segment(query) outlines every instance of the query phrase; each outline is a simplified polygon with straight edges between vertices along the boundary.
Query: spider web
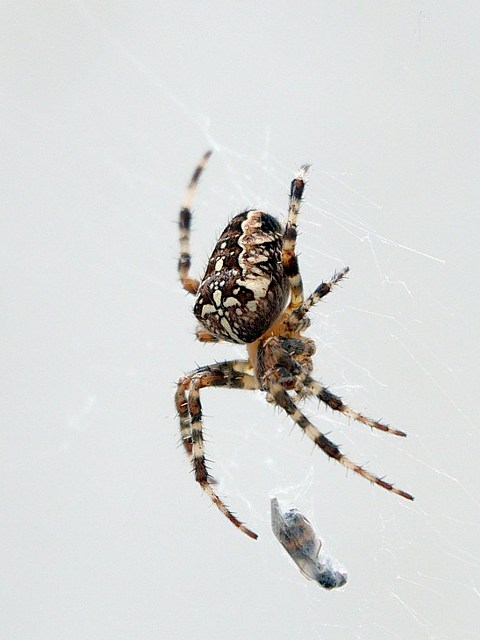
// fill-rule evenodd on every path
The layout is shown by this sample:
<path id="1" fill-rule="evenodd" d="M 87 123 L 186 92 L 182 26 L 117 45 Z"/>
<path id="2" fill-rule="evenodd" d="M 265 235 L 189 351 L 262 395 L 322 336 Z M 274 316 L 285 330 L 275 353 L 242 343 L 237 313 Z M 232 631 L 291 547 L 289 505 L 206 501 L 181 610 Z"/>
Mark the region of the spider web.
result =
<path id="1" fill-rule="evenodd" d="M 381 474 L 386 473 L 418 497 L 413 505 L 406 504 L 349 475 L 302 440 L 286 418 L 273 412 L 260 396 L 246 399 L 241 391 L 231 400 L 205 399 L 210 450 L 221 489 L 249 525 L 260 530 L 267 549 L 255 557 L 272 584 L 272 599 L 278 589 L 288 589 L 291 598 L 300 601 L 306 629 L 323 638 L 391 638 L 414 637 L 446 639 L 458 633 L 467 638 L 477 635 L 469 623 L 478 609 L 480 557 L 475 552 L 478 535 L 478 504 L 468 448 L 457 444 L 478 435 L 472 403 L 462 389 L 461 360 L 446 356 L 438 337 L 429 327 L 449 326 L 449 306 L 430 285 L 445 274 L 446 257 L 415 237 L 372 191 L 368 177 L 323 166 L 317 161 L 312 170 L 300 222 L 299 252 L 306 292 L 347 263 L 352 269 L 349 280 L 314 311 L 311 334 L 317 342 L 316 374 L 354 407 L 376 417 L 382 415 L 410 433 L 406 442 L 369 432 L 309 403 L 307 414 L 353 458 Z M 215 152 L 195 202 L 196 215 L 193 236 L 198 271 L 200 255 L 207 257 L 215 235 L 224 226 L 227 216 L 253 205 L 284 217 L 289 180 L 296 167 L 285 163 L 285 154 L 274 153 L 270 130 L 265 130 L 261 147 L 252 150 L 215 133 L 213 124 L 176 95 L 107 31 L 107 40 L 178 109 L 184 119 Z M 341 593 L 324 595 L 314 585 L 305 583 L 278 548 L 269 531 L 268 499 L 271 495 L 297 507 L 311 519 L 325 545 L 349 571 L 349 583 Z M 196 350 L 198 360 L 232 358 L 232 347 L 219 346 L 208 355 L 204 347 Z M 463 620 L 452 619 L 452 610 L 464 610 Z M 231 403 L 237 403 L 238 412 L 231 416 Z"/>
<path id="2" fill-rule="evenodd" d="M 10 370 L 16 370 L 26 340 L 37 348 L 12 387 L 10 447 L 1 467 L 7 472 L 7 526 L 12 526 L 12 551 L 6 558 L 4 602 L 9 613 L 6 637 L 91 637 L 248 637 L 355 639 L 414 638 L 476 638 L 480 594 L 479 515 L 477 456 L 479 437 L 472 372 L 477 326 L 470 333 L 464 317 L 471 303 L 464 271 L 454 271 L 451 262 L 465 264 L 445 240 L 452 212 L 447 206 L 433 226 L 420 206 L 412 214 L 404 186 L 380 184 L 374 170 L 353 170 L 317 150 L 296 158 L 316 120 L 306 112 L 293 139 L 249 121 L 253 134 L 242 139 L 237 126 L 223 128 L 196 103 L 210 88 L 198 85 L 178 67 L 152 65 L 148 48 L 165 16 L 150 4 L 143 22 L 136 22 L 141 11 L 77 2 L 56 12 L 29 7 L 22 24 L 28 37 L 20 62 L 27 61 L 11 110 L 22 122 L 4 147 L 18 148 L 18 176 L 11 182 L 14 240 L 1 254 L 26 289 L 24 305 Z M 189 305 L 174 278 L 177 253 L 173 212 L 195 162 L 208 147 L 215 151 L 195 199 L 192 274 L 198 275 L 228 217 L 248 207 L 260 207 L 284 219 L 292 173 L 304 162 L 313 162 L 299 224 L 300 266 L 307 294 L 345 264 L 351 267 L 348 279 L 313 310 L 310 336 L 316 340 L 315 375 L 352 407 L 408 432 L 407 440 L 372 432 L 310 401 L 303 410 L 348 456 L 417 496 L 412 505 L 356 477 L 313 448 L 286 416 L 266 403 L 261 393 L 215 390 L 203 394 L 208 456 L 222 496 L 260 537 L 256 543 L 244 539 L 200 495 L 175 444 L 172 380 L 191 366 L 245 355 L 240 347 L 194 345 Z M 294 506 L 309 518 L 326 549 L 349 574 L 345 589 L 327 593 L 303 578 L 275 540 L 270 528 L 270 498 L 275 495 L 284 506 Z M 44 68 L 66 70 L 68 88 L 51 107 L 57 87 L 46 72 L 30 96 L 24 85 L 36 69 L 37 38 L 46 43 Z M 177 30 L 167 44 L 174 47 L 193 8 L 176 7 Z M 45 323 L 43 334 L 27 323 L 25 309 Z M 36 364 L 38 387 L 29 396 L 25 372 L 33 377 Z M 69 39 L 77 27 L 81 33 L 73 54 Z M 69 56 L 57 55 L 56 45 L 65 39 Z M 464 225 L 459 225 L 463 246 L 470 247 Z M 189 80 L 188 91 L 175 82 L 178 76 Z M 29 226 L 16 211 L 30 210 Z M 418 13 L 419 41 L 425 19 Z M 26 195 L 25 176 L 33 180 Z M 84 309 L 95 315 L 91 326 Z M 32 614 L 25 619 L 25 600 Z M 163 121 L 176 123 L 171 132 Z"/>
<path id="3" fill-rule="evenodd" d="M 456 427 L 466 436 L 477 435 L 471 402 L 462 391 L 458 362 L 445 361 L 443 351 L 426 329 L 434 313 L 448 323 L 448 309 L 428 292 L 428 283 L 417 276 L 424 270 L 440 279 L 447 259 L 415 245 L 393 240 L 384 229 L 384 207 L 363 190 L 359 176 L 312 168 L 302 213 L 298 246 L 306 293 L 349 261 L 352 253 L 358 263 L 340 290 L 333 292 L 313 314 L 315 320 L 311 332 L 317 343 L 316 373 L 352 406 L 378 418 L 396 410 L 398 417 L 393 424 L 409 431 L 406 442 L 368 432 L 311 403 L 306 406 L 307 415 L 353 459 L 384 475 L 418 496 L 413 506 L 389 501 L 392 496 L 376 495 L 377 488 L 359 487 L 357 478 L 347 477 L 342 469 L 331 469 L 321 452 L 311 453 L 285 417 L 256 406 L 254 413 L 246 410 L 243 395 L 234 401 L 242 404 L 242 423 L 239 436 L 238 425 L 229 424 L 227 440 L 214 454 L 224 490 L 249 526 L 262 521 L 262 535 L 268 534 L 268 516 L 258 508 L 258 482 L 262 482 L 266 493 L 302 510 L 315 523 L 325 544 L 347 569 L 351 580 L 343 592 L 363 593 L 353 624 L 336 624 L 337 609 L 320 623 L 312 621 L 312 628 L 325 637 L 400 637 L 451 638 L 451 603 L 457 601 L 474 615 L 479 593 L 477 581 L 480 558 L 474 551 L 478 527 L 479 502 L 471 487 L 474 480 L 448 451 L 458 439 L 450 433 L 450 422 L 437 416 L 442 413 L 456 416 Z M 203 188 L 204 200 L 198 210 L 218 200 L 230 202 L 228 209 L 236 213 L 243 202 L 281 215 L 286 212 L 274 194 L 267 200 L 264 193 L 285 195 L 291 170 L 269 154 L 267 134 L 261 160 L 243 155 L 213 139 L 207 128 L 203 133 L 218 153 L 227 177 L 221 187 L 209 188 L 207 175 Z M 313 585 L 304 585 L 284 557 L 284 574 L 280 564 L 270 571 L 271 579 L 302 591 L 314 610 L 326 603 Z M 351 537 L 351 527 L 358 526 L 375 540 L 363 550 Z M 264 469 L 251 482 L 251 450 L 260 451 Z M 225 422 L 211 415 L 209 430 L 215 442 Z M 460 631 L 464 637 L 475 637 L 467 621 Z M 449 514 L 445 513 L 445 502 L 433 497 L 438 494 L 448 496 Z M 369 343 L 358 355 L 357 341 Z M 439 600 L 445 604 L 444 612 L 437 610 Z M 376 353 L 377 345 L 385 345 L 380 356 Z M 429 409 L 436 405 L 433 422 Z M 212 400 L 212 412 L 220 410 Z"/>

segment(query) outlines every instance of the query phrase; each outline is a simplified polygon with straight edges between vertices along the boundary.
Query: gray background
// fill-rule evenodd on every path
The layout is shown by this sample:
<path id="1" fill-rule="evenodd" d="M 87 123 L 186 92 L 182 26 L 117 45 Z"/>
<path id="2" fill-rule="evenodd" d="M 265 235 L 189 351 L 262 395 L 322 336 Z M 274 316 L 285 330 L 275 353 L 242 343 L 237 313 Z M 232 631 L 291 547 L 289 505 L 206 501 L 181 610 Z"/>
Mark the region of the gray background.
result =
<path id="1" fill-rule="evenodd" d="M 474 250 L 478 243 L 478 4 L 466 2 L 148 2 L 53 2 L 2 2 L 2 380 L 1 637 L 18 639 L 289 638 L 441 638 L 478 638 L 480 594 L 477 374 L 478 288 Z M 216 149 L 195 200 L 193 273 L 199 275 L 216 236 L 231 215 L 247 207 L 259 206 L 283 218 L 291 174 L 305 161 L 313 164 L 301 221 L 300 260 L 307 290 L 347 263 L 352 276 L 313 313 L 317 376 L 355 407 L 409 431 L 407 440 L 374 433 L 309 403 L 306 412 L 348 454 L 417 496 L 413 505 L 372 486 L 329 461 L 258 394 L 220 390 L 204 392 L 208 452 L 225 499 L 261 537 L 255 543 L 234 529 L 200 493 L 180 448 L 172 397 L 177 377 L 197 365 L 243 355 L 240 347 L 200 345 L 193 337 L 192 301 L 177 284 L 177 212 L 186 184 L 199 157 L 208 148 Z M 327 548 L 349 572 L 349 582 L 343 590 L 329 593 L 303 579 L 271 534 L 268 502 L 272 495 L 301 509 L 314 523 Z"/>

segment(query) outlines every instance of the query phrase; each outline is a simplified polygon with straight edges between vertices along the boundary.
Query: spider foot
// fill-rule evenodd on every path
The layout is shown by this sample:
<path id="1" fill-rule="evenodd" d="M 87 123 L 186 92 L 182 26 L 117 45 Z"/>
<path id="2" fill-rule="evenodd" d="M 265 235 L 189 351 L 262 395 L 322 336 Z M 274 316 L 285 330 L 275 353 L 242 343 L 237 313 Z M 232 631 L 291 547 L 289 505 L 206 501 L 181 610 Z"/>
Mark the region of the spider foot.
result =
<path id="1" fill-rule="evenodd" d="M 210 497 L 212 501 L 223 514 L 238 528 L 244 533 L 248 536 L 253 539 L 257 539 L 258 535 L 243 524 L 229 509 L 213 489 L 209 483 L 201 483 L 202 488 Z"/>

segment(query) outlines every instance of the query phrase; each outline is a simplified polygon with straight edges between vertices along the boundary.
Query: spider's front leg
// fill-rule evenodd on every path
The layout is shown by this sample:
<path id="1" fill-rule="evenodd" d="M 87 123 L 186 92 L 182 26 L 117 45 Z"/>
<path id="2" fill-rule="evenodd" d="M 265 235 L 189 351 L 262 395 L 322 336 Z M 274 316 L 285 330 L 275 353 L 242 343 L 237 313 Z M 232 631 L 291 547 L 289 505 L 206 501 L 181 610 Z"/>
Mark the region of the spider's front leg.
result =
<path id="1" fill-rule="evenodd" d="M 283 347 L 286 338 L 276 337 L 271 337 L 259 348 L 258 365 L 256 373 L 259 380 L 261 388 L 266 391 L 273 402 L 282 408 L 316 445 L 320 447 L 328 456 L 335 459 L 344 466 L 381 487 L 391 492 L 410 500 L 414 499 L 412 495 L 395 487 L 391 484 L 352 461 L 340 451 L 339 447 L 317 429 L 296 405 L 288 392 L 292 389 L 298 389 L 298 384 L 311 395 L 315 393 L 319 398 L 335 409 L 371 426 L 395 432 L 385 425 L 371 421 L 346 407 L 338 397 L 328 394 L 336 400 L 337 406 L 326 402 L 325 397 L 318 394 L 319 388 L 326 390 L 317 383 L 312 387 L 313 380 L 308 373 Z M 396 435 L 406 435 L 399 431 Z"/>
<path id="2" fill-rule="evenodd" d="M 258 384 L 255 378 L 247 372 L 250 367 L 249 361 L 238 360 L 202 367 L 179 379 L 175 396 L 175 402 L 180 421 L 180 432 L 183 445 L 192 462 L 196 480 L 223 514 L 237 527 L 249 536 L 256 539 L 257 535 L 245 526 L 228 508 L 214 490 L 212 486 L 212 479 L 207 469 L 204 446 L 202 412 L 202 408 L 200 400 L 200 389 L 208 387 L 224 387 L 251 390 L 258 389 Z"/>
<path id="3" fill-rule="evenodd" d="M 316 397 L 327 406 L 333 410 L 339 412 L 356 421 L 366 425 L 374 429 L 380 430 L 397 436 L 406 437 L 407 434 L 401 430 L 395 429 L 386 424 L 372 419 L 352 409 L 347 405 L 343 403 L 342 399 L 338 396 L 329 391 L 329 389 L 319 383 L 310 376 L 306 374 L 303 378 L 302 385 L 306 395 L 312 395 Z"/>

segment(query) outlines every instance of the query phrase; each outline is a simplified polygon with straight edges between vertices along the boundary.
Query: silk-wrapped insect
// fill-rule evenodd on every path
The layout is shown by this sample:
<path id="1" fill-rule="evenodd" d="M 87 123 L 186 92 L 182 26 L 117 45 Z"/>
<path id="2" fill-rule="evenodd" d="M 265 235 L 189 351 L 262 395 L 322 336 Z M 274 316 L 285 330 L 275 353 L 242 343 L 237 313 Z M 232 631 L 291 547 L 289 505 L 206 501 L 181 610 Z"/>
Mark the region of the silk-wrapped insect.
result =
<path id="1" fill-rule="evenodd" d="M 344 586 L 347 581 L 347 575 L 334 567 L 332 561 L 323 554 L 319 557 L 322 544 L 309 521 L 295 507 L 285 511 L 281 511 L 277 498 L 271 498 L 271 517 L 272 529 L 276 537 L 298 567 L 301 572 L 307 579 L 316 581 L 319 585 L 328 590 Z"/>

